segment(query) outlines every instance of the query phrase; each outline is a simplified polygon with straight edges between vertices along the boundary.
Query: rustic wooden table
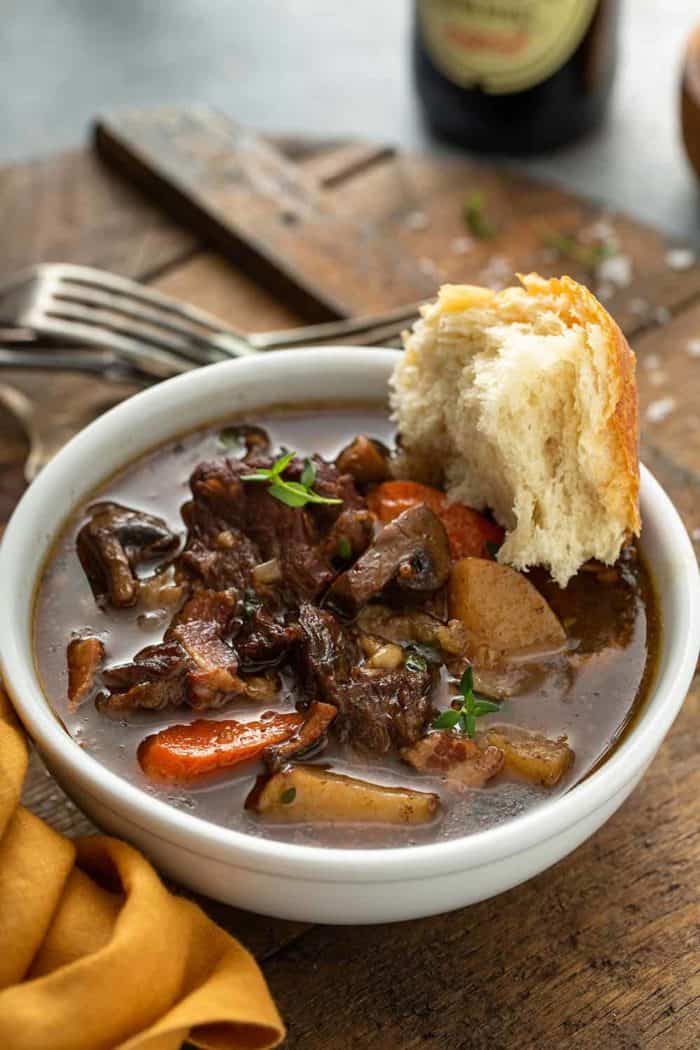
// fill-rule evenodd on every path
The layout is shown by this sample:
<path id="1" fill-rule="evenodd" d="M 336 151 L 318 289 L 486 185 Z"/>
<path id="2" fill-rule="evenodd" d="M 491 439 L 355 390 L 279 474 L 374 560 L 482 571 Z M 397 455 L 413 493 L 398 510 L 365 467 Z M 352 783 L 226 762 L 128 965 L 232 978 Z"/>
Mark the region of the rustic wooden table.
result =
<path id="1" fill-rule="evenodd" d="M 700 838 L 697 818 L 700 793 L 700 687 L 696 681 L 682 712 L 641 785 L 602 830 L 563 862 L 523 886 L 463 911 L 414 922 L 365 928 L 325 927 L 273 920 L 204 901 L 208 911 L 256 952 L 289 1027 L 289 1048 L 371 1048 L 629 1048 L 690 1050 L 700 1044 Z M 102 167 L 86 149 L 0 171 L 0 212 L 4 234 L 0 276 L 39 260 L 65 260 L 96 265 L 139 278 L 207 308 L 242 327 L 263 329 L 292 323 L 299 318 Z M 609 219 L 634 262 L 633 282 L 614 291 L 612 306 L 638 353 L 643 426 L 642 455 L 676 503 L 697 546 L 700 539 L 700 268 L 669 269 L 663 238 L 621 218 Z M 402 249 L 427 281 L 435 279 L 430 263 L 453 278 L 476 279 L 500 257 L 512 268 L 533 265 L 552 272 L 572 266 L 541 253 L 520 227 L 511 236 L 506 223 L 496 242 L 472 255 L 454 245 L 454 223 L 443 207 L 449 182 L 411 161 L 391 160 L 391 166 L 362 168 L 349 185 L 325 172 L 317 154 L 308 158 L 309 171 L 324 183 L 326 203 L 363 210 L 366 235 L 377 242 L 391 217 L 410 215 Z M 91 413 L 130 391 L 82 377 L 2 372 L 0 380 L 45 403 L 47 412 L 72 417 L 77 405 L 89 404 Z M 573 230 L 595 221 L 596 211 L 560 193 L 493 176 L 493 191 L 504 214 L 556 215 Z M 66 798 L 35 756 L 26 792 L 28 804 L 52 824 L 71 835 L 89 830 L 89 823 Z M 0 409 L 0 515 L 6 520 L 23 487 L 24 434 L 12 416 Z M 382 283 L 370 279 L 372 305 L 382 298 Z"/>

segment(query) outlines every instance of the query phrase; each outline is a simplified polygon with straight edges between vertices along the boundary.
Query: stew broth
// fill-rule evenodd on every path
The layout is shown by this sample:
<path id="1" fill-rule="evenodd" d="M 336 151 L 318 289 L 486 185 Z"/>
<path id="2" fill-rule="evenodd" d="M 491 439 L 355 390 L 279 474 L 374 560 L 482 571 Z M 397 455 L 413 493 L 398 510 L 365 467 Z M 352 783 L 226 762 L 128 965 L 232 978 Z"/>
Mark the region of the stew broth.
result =
<path id="1" fill-rule="evenodd" d="M 140 648 L 160 642 L 173 612 L 98 605 L 76 551 L 76 535 L 89 516 L 84 506 L 67 522 L 50 558 L 38 590 L 35 618 L 36 662 L 48 700 L 73 738 L 102 764 L 139 787 L 196 816 L 246 833 L 305 844 L 351 847 L 401 846 L 462 836 L 499 823 L 570 789 L 608 754 L 642 702 L 652 674 L 660 633 L 649 575 L 635 548 L 629 548 L 614 571 L 580 572 L 563 591 L 538 571 L 529 576 L 563 624 L 568 639 L 562 652 L 526 657 L 527 677 L 517 694 L 500 702 L 500 711 L 479 717 L 479 732 L 494 724 L 512 724 L 555 738 L 566 736 L 576 760 L 556 785 L 549 789 L 504 770 L 482 788 L 453 789 L 440 776 L 418 772 L 396 755 L 367 756 L 331 735 L 326 749 L 305 762 L 377 783 L 404 785 L 438 794 L 441 801 L 441 818 L 425 825 L 303 823 L 269 824 L 243 806 L 261 766 L 260 761 L 247 762 L 194 786 L 167 786 L 148 780 L 137 761 L 137 750 L 144 737 L 168 726 L 201 718 L 246 720 L 258 718 L 262 710 L 294 711 L 299 695 L 291 667 L 281 668 L 281 688 L 273 703 L 242 700 L 203 714 L 184 707 L 124 712 L 119 718 L 99 712 L 92 698 L 74 710 L 69 707 L 66 644 L 72 636 L 89 634 L 103 641 L 109 666 L 129 661 Z M 231 454 L 222 446 L 220 425 L 186 435 L 142 457 L 105 483 L 90 501 L 109 500 L 159 516 L 184 540 L 186 531 L 179 509 L 190 495 L 189 478 L 198 463 Z M 391 446 L 394 434 L 383 405 L 340 409 L 276 410 L 255 415 L 254 422 L 269 432 L 273 447 L 295 449 L 302 456 L 318 453 L 330 461 L 358 434 L 367 434 Z M 456 693 L 456 685 L 443 665 L 432 690 L 433 707 L 445 710 Z M 140 577 L 152 571 L 152 563 L 139 566 Z"/>

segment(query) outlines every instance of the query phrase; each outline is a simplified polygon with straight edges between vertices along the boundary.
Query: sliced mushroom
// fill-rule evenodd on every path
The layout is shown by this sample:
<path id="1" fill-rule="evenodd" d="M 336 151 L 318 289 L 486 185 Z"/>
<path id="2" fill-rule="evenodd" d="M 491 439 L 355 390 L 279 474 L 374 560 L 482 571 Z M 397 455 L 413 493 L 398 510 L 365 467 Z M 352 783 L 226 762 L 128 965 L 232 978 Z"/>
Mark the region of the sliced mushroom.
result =
<path id="1" fill-rule="evenodd" d="M 449 542 L 444 528 L 438 517 L 425 505 L 419 505 L 404 512 L 384 527 L 371 546 L 352 568 L 337 577 L 328 590 L 325 599 L 327 605 L 344 618 L 353 618 L 368 601 L 381 592 L 388 583 L 394 580 L 400 587 L 419 592 L 432 592 L 442 586 L 448 578 L 450 563 Z"/>
<path id="2" fill-rule="evenodd" d="M 349 444 L 343 448 L 336 458 L 335 463 L 340 472 L 349 474 L 360 484 L 376 483 L 386 480 L 391 476 L 390 463 L 390 453 L 388 448 L 380 442 L 365 435 L 359 435 Z"/>
<path id="3" fill-rule="evenodd" d="M 457 619 L 450 620 L 445 624 L 435 617 L 418 610 L 398 612 L 382 604 L 372 604 L 362 610 L 357 619 L 358 627 L 369 634 L 391 642 L 402 644 L 411 641 L 435 647 L 447 658 L 462 655 L 466 652 L 466 637 L 463 624 Z"/>
<path id="4" fill-rule="evenodd" d="M 269 435 L 262 427 L 252 424 L 242 423 L 225 427 L 219 434 L 220 442 L 235 452 L 235 446 L 239 445 L 245 457 L 254 453 L 265 455 L 269 453 L 271 445 Z"/>
<path id="5" fill-rule="evenodd" d="M 413 825 L 429 823 L 436 817 L 441 805 L 438 794 L 417 791 L 402 787 L 393 787 L 372 783 L 312 766 L 297 766 L 259 779 L 246 801 L 245 806 L 267 821 L 284 822 L 314 821 L 336 823 L 382 823 L 392 825 Z"/>
<path id="6" fill-rule="evenodd" d="M 104 659 L 105 651 L 104 644 L 98 637 L 76 637 L 71 640 L 67 647 L 68 683 L 68 698 L 71 709 L 75 710 L 90 693 L 94 686 L 97 672 Z"/>
<path id="7" fill-rule="evenodd" d="M 111 502 L 93 504 L 90 520 L 81 528 L 77 538 L 77 552 L 96 599 L 102 602 L 107 596 L 115 607 L 127 607 L 135 604 L 139 596 L 139 583 L 133 571 L 137 564 L 173 551 L 178 545 L 178 538 L 161 518 Z"/>

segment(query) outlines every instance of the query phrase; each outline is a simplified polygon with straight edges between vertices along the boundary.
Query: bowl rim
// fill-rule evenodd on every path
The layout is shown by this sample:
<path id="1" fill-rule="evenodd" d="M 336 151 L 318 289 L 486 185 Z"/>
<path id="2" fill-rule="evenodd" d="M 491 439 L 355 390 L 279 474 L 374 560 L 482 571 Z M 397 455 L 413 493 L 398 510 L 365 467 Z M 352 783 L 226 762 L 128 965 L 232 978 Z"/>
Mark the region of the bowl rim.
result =
<path id="1" fill-rule="evenodd" d="M 197 369 L 146 389 L 109 410 L 74 437 L 44 469 L 20 500 L 7 526 L 0 549 L 0 578 L 10 584 L 0 589 L 0 664 L 5 685 L 21 718 L 50 766 L 55 764 L 89 796 L 149 834 L 208 859 L 249 870 L 320 882 L 410 881 L 476 868 L 513 857 L 564 833 L 623 792 L 629 782 L 639 778 L 659 746 L 683 702 L 694 671 L 700 634 L 700 578 L 693 548 L 679 516 L 663 489 L 647 469 L 641 467 L 641 496 L 644 516 L 655 518 L 665 551 L 680 568 L 673 575 L 682 622 L 663 629 L 662 654 L 669 645 L 674 656 L 663 675 L 663 697 L 658 701 L 659 669 L 643 711 L 623 742 L 600 768 L 565 794 L 500 825 L 467 836 L 407 847 L 347 848 L 300 845 L 259 837 L 218 825 L 179 810 L 109 770 L 87 752 L 66 732 L 40 687 L 33 663 L 28 667 L 21 653 L 28 639 L 15 613 L 18 602 L 26 601 L 26 586 L 20 571 L 30 525 L 42 508 L 42 500 L 51 483 L 79 467 L 82 456 L 92 456 L 124 427 L 137 425 L 144 411 L 166 406 L 176 421 L 175 405 L 205 393 L 213 378 L 241 381 L 267 375 L 271 384 L 290 370 L 314 368 L 317 372 L 353 373 L 358 369 L 386 382 L 400 352 L 386 349 L 333 346 L 279 351 L 273 354 L 242 358 Z M 65 510 L 50 521 L 50 545 L 64 526 Z M 328 403 L 341 402 L 341 397 L 328 395 Z M 144 443 L 143 452 L 155 446 Z M 133 457 L 126 457 L 118 470 Z"/>

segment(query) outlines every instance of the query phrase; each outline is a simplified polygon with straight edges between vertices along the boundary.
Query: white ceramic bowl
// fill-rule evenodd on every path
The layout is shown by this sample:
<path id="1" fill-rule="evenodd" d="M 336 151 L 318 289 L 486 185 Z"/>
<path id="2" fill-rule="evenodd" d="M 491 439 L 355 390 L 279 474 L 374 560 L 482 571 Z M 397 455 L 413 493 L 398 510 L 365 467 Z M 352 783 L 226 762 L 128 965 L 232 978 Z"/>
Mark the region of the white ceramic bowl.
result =
<path id="1" fill-rule="evenodd" d="M 567 794 L 501 826 L 465 838 L 401 849 L 349 850 L 306 847 L 252 837 L 201 820 L 167 805 L 110 772 L 77 745 L 60 726 L 42 693 L 33 662 L 31 632 L 33 591 L 45 557 L 67 514 L 105 478 L 144 451 L 182 432 L 227 415 L 276 404 L 382 399 L 397 355 L 395 351 L 337 347 L 283 352 L 219 364 L 184 375 L 149 389 L 107 413 L 74 438 L 43 471 L 19 503 L 5 534 L 0 555 L 0 654 L 4 679 L 22 719 L 54 775 L 79 806 L 103 828 L 136 844 L 164 871 L 183 884 L 231 904 L 283 918 L 338 923 L 363 923 L 407 919 L 450 910 L 492 896 L 529 878 L 565 856 L 603 824 L 634 788 L 660 745 L 686 695 L 695 664 L 700 633 L 700 605 L 697 563 L 683 525 L 665 493 L 647 470 L 642 470 L 642 547 L 658 588 L 663 616 L 662 654 L 655 683 L 643 712 L 623 744 L 599 770 Z"/>

